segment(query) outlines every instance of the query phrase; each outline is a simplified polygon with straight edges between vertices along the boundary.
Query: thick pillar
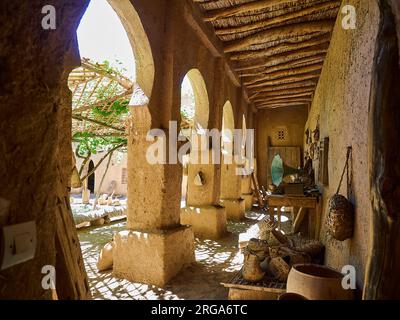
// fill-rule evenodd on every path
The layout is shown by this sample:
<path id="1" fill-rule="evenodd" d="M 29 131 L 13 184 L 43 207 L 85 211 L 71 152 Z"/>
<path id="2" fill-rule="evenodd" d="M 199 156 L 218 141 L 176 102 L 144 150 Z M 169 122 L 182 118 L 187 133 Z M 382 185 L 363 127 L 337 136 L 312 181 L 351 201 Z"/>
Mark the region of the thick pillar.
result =
<path id="1" fill-rule="evenodd" d="M 226 224 L 226 215 L 225 208 L 218 204 L 220 180 L 220 165 L 212 164 L 212 152 L 206 147 L 204 151 L 198 150 L 192 150 L 188 167 L 188 186 L 186 207 L 181 210 L 181 223 L 191 225 L 196 236 L 209 239 L 217 239 L 222 237 L 227 233 Z M 205 164 L 202 160 L 208 159 Z M 195 136 L 196 139 L 202 136 Z"/>
<path id="2" fill-rule="evenodd" d="M 245 210 L 246 212 L 251 210 L 253 205 L 253 199 L 254 199 L 252 187 L 252 181 L 251 174 L 247 174 L 242 176 L 241 187 L 241 197 L 244 199 L 245 203 Z M 246 173 L 250 173 L 251 172 L 251 168 L 250 164 L 248 160 L 246 160 L 246 164 L 245 169 L 246 169 Z"/>
<path id="3" fill-rule="evenodd" d="M 147 130 L 141 124 L 150 122 L 147 107 L 133 107 L 131 111 L 133 119 L 133 128 L 130 129 L 128 145 L 128 189 L 127 230 L 115 235 L 114 260 L 114 275 L 131 281 L 152 284 L 162 287 L 185 267 L 195 261 L 194 254 L 194 236 L 190 226 L 181 226 L 180 221 L 180 203 L 182 171 L 181 165 L 159 164 L 151 164 L 146 156 L 150 146 L 158 141 L 168 146 L 167 139 L 158 138 L 153 142 L 146 141 Z"/>
<path id="4" fill-rule="evenodd" d="M 241 196 L 241 192 L 242 176 L 238 174 L 238 164 L 222 164 L 221 169 L 221 186 L 220 203 L 225 207 L 226 211 L 227 219 L 232 220 L 238 221 L 244 219 L 245 215 L 245 201 Z"/>

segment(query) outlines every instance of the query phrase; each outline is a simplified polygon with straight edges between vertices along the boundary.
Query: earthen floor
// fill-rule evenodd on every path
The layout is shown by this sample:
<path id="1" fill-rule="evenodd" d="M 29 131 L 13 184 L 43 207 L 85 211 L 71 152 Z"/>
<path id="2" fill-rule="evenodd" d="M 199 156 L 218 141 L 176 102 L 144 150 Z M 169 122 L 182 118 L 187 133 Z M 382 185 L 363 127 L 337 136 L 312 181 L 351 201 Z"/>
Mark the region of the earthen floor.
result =
<path id="1" fill-rule="evenodd" d="M 164 288 L 138 283 L 134 283 L 113 277 L 111 271 L 98 273 L 96 266 L 98 255 L 103 245 L 111 240 L 114 233 L 124 229 L 125 221 L 110 225 L 83 230 L 78 232 L 93 299 L 133 299 L 137 300 L 156 299 L 164 300 L 177 299 L 227 299 L 228 290 L 219 283 L 229 281 L 236 271 L 240 270 L 243 261 L 243 257 L 238 248 L 238 240 L 239 234 L 244 232 L 264 216 L 256 212 L 247 212 L 245 221 L 239 222 L 228 222 L 229 235 L 219 241 L 195 239 L 195 247 L 196 263 L 186 269 L 173 279 Z"/>

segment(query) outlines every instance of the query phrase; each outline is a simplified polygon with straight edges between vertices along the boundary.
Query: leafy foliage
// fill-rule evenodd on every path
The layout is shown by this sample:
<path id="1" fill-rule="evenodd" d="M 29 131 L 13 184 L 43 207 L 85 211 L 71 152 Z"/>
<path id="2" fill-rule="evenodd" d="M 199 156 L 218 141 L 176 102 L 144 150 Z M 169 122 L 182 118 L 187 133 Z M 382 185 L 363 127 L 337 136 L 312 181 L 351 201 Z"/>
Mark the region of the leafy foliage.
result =
<path id="1" fill-rule="evenodd" d="M 89 103 L 92 107 L 84 112 L 85 117 L 94 119 L 100 123 L 108 124 L 117 119 L 122 124 L 129 111 L 129 96 L 121 96 L 124 91 L 118 83 L 106 78 L 100 83 L 96 85 L 96 81 L 80 84 L 84 91 L 76 102 L 78 107 Z M 95 125 L 88 125 L 76 127 L 79 132 L 73 132 L 73 140 L 77 145 L 75 152 L 77 157 L 84 158 L 102 151 L 108 151 L 118 146 L 127 144 L 127 140 L 120 131 L 113 132 L 112 128 L 108 131 L 106 126 L 103 130 L 92 130 L 97 127 L 101 128 L 101 124 Z M 122 63 L 118 62 L 119 66 L 112 66 L 109 61 L 105 61 L 101 64 L 96 64 L 96 67 L 113 76 L 118 75 L 124 76 L 126 69 L 122 68 Z M 107 133 L 98 133 L 103 131 Z"/>
<path id="2" fill-rule="evenodd" d="M 126 100 L 119 100 L 112 102 L 110 108 L 105 108 L 109 110 L 110 111 L 106 111 L 102 108 L 98 107 L 94 107 L 92 110 L 94 114 L 104 117 L 109 117 L 114 114 L 117 116 L 124 115 L 122 114 L 127 114 L 129 111 L 128 104 L 129 106 L 129 100 L 125 99 Z"/>
<path id="3" fill-rule="evenodd" d="M 78 144 L 75 152 L 78 157 L 83 158 L 87 157 L 91 154 L 95 154 L 100 151 L 105 151 L 109 150 L 118 145 L 127 145 L 127 139 L 123 137 L 104 136 L 98 136 L 92 133 L 84 132 L 74 133 L 72 140 Z"/>

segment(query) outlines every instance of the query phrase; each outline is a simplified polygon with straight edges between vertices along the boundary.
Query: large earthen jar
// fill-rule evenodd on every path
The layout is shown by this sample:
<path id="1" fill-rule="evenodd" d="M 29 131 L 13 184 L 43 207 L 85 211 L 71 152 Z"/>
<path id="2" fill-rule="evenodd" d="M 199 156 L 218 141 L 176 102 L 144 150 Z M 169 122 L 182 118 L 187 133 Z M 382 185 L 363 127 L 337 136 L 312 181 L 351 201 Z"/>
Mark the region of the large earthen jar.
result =
<path id="1" fill-rule="evenodd" d="M 289 274 L 287 282 L 287 293 L 295 293 L 301 295 L 310 300 L 351 300 L 354 298 L 354 294 L 352 290 L 345 290 L 342 285 L 343 274 L 335 270 L 325 266 L 310 264 L 298 264 L 293 266 Z"/>

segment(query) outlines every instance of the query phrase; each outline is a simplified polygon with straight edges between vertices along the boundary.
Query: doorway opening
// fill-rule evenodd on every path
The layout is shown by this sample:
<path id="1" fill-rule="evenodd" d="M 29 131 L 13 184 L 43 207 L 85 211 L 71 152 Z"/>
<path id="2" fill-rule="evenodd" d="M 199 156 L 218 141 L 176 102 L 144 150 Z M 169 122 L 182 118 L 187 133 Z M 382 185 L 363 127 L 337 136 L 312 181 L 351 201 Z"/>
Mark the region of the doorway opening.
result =
<path id="1" fill-rule="evenodd" d="M 181 86 L 181 112 L 180 135 L 183 135 L 190 142 L 195 133 L 202 134 L 204 130 L 208 128 L 209 104 L 208 95 L 205 82 L 199 70 L 197 69 L 192 69 L 184 76 Z M 183 167 L 181 207 L 185 207 L 187 203 L 188 181 L 188 167 L 190 160 L 190 154 L 183 155 L 182 163 Z"/>
<path id="2" fill-rule="evenodd" d="M 87 186 L 88 190 L 90 190 L 92 194 L 93 193 L 95 192 L 95 174 L 94 172 L 88 177 Z M 90 160 L 88 168 L 89 173 L 90 172 L 94 171 L 94 162 L 91 160 Z"/>

